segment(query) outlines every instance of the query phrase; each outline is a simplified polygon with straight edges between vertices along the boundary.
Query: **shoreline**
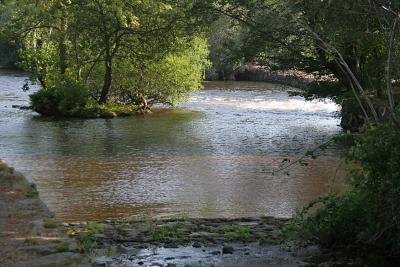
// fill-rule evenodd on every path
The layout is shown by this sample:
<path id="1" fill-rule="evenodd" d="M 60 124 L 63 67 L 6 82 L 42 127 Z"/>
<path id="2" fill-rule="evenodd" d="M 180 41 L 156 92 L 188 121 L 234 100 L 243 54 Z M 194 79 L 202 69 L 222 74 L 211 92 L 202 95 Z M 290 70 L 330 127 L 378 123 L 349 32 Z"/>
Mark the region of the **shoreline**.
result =
<path id="1" fill-rule="evenodd" d="M 300 245 L 288 239 L 283 230 L 289 219 L 269 217 L 228 219 L 224 218 L 190 218 L 184 216 L 162 219 L 132 219 L 98 222 L 60 223 L 41 200 L 35 187 L 27 178 L 0 160 L 0 199 L 3 204 L 0 208 L 0 258 L 4 259 L 0 266 L 145 266 L 267 266 L 311 266 L 322 263 L 318 259 L 328 257 L 328 262 L 332 261 L 331 256 L 314 244 Z"/>
<path id="2" fill-rule="evenodd" d="M 225 81 L 239 81 L 260 82 L 273 83 L 298 88 L 300 89 L 309 86 L 313 83 L 319 81 L 334 81 L 335 79 L 332 75 L 324 74 L 316 72 L 312 73 L 307 73 L 304 71 L 293 69 L 282 71 L 273 70 L 260 65 L 254 64 L 244 64 L 239 67 L 229 75 L 230 76 L 225 77 Z M 210 81 L 219 81 L 211 76 L 207 78 Z"/>

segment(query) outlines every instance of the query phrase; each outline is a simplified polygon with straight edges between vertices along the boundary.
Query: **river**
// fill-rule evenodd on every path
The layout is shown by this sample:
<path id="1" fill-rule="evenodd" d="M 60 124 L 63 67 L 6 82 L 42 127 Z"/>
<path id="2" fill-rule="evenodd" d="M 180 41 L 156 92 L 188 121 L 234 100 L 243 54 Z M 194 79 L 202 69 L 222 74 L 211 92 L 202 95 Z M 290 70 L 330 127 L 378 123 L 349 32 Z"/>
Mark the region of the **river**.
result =
<path id="1" fill-rule="evenodd" d="M 112 219 L 131 216 L 149 217 L 168 216 L 184 213 L 192 217 L 226 217 L 267 216 L 289 217 L 306 202 L 326 192 L 326 184 L 336 172 L 337 162 L 334 149 L 327 151 L 307 167 L 296 166 L 291 169 L 289 174 L 272 172 L 286 158 L 296 159 L 308 149 L 340 132 L 337 106 L 329 100 L 308 102 L 300 97 L 288 97 L 287 88 L 274 84 L 245 82 L 205 82 L 205 90 L 191 94 L 188 102 L 175 109 L 166 109 L 150 115 L 109 120 L 53 119 L 40 118 L 35 112 L 16 109 L 12 105 L 28 105 L 29 93 L 20 90 L 26 77 L 23 73 L 1 71 L 0 76 L 0 157 L 36 183 L 42 199 L 60 220 L 67 222 Z"/>

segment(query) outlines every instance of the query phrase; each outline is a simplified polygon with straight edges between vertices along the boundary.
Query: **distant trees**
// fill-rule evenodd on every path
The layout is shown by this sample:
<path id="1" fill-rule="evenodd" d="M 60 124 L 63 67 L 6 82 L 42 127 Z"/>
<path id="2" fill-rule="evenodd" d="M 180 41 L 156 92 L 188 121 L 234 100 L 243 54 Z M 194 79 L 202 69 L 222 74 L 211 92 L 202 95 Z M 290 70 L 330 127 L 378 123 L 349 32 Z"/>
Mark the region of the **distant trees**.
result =
<path id="1" fill-rule="evenodd" d="M 212 67 L 209 71 L 209 76 L 214 79 L 223 80 L 228 79 L 231 74 L 247 60 L 244 58 L 245 48 L 244 50 L 245 40 L 248 36 L 245 28 L 240 25 L 240 22 L 226 16 L 220 16 L 217 20 L 212 23 L 210 27 L 210 34 L 208 38 L 210 53 L 210 59 L 213 63 Z"/>
<path id="2" fill-rule="evenodd" d="M 290 0 L 280 1 L 273 0 L 265 1 L 238 1 L 220 0 L 213 4 L 213 10 L 240 22 L 248 29 L 245 39 L 247 44 L 242 46 L 246 51 L 246 59 L 252 58 L 267 64 L 279 64 L 280 68 L 298 68 L 309 71 L 328 71 L 336 75 L 338 79 L 345 81 L 347 80 L 335 60 L 335 56 L 328 52 L 321 40 L 332 46 L 338 49 L 362 84 L 375 89 L 376 94 L 380 95 L 385 81 L 384 77 L 387 58 L 387 42 L 390 36 L 393 20 L 388 18 L 382 7 L 385 3 L 394 8 L 399 3 L 389 4 L 393 1 L 349 1 L 345 0 L 333 1 L 294 1 Z M 321 41 L 314 37 L 314 33 L 319 34 Z"/>
<path id="3" fill-rule="evenodd" d="M 15 63 L 17 62 L 18 58 L 17 52 L 18 48 L 18 44 L 8 37 L 7 34 L 2 30 L 9 19 L 11 14 L 10 10 L 6 7 L 7 1 L 3 0 L 4 1 L 0 1 L 0 67 L 15 67 Z"/>
<path id="4" fill-rule="evenodd" d="M 393 108 L 395 99 L 392 95 L 392 87 L 399 87 L 400 71 L 400 49 L 398 15 L 395 10 L 400 10 L 400 3 L 386 0 L 377 0 L 365 1 L 361 0 L 351 1 L 344 0 L 334 1 L 257 0 L 253 1 L 221 0 L 214 1 L 204 1 L 203 6 L 224 17 L 228 17 L 240 25 L 240 38 L 235 38 L 234 34 L 229 35 L 237 42 L 233 47 L 239 48 L 240 53 L 234 52 L 245 62 L 253 62 L 279 70 L 295 69 L 318 74 L 333 74 L 336 79 L 317 83 L 305 90 L 304 95 L 311 98 L 319 95 L 333 97 L 338 103 L 343 105 L 343 126 L 351 129 L 353 122 L 357 127 L 367 120 L 377 121 L 385 112 L 385 106 L 381 103 L 386 99 L 391 103 L 386 106 Z M 216 49 L 211 46 L 211 55 L 215 54 Z M 226 32 L 232 31 L 236 26 L 231 26 Z"/>

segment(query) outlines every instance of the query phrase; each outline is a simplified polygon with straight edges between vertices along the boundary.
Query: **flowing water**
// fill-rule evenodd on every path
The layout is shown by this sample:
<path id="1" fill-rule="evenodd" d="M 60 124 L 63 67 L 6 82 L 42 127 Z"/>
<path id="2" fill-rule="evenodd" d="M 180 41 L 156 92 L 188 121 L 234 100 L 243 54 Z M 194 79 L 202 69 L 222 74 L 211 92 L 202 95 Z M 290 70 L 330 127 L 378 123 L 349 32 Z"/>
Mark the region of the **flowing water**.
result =
<path id="1" fill-rule="evenodd" d="M 147 116 L 138 116 L 111 120 L 45 119 L 32 112 L 15 109 L 11 105 L 27 105 L 29 92 L 24 92 L 20 89 L 25 79 L 24 73 L 4 72 L 0 73 L 0 157 L 26 175 L 36 183 L 42 199 L 61 220 L 69 222 L 74 221 L 99 220 L 135 216 L 160 216 L 186 213 L 192 217 L 239 217 L 268 215 L 289 218 L 299 206 L 327 191 L 325 185 L 336 172 L 337 164 L 334 150 L 330 150 L 306 167 L 294 166 L 288 175 L 284 173 L 271 174 L 280 164 L 284 158 L 296 159 L 308 149 L 326 140 L 340 131 L 336 105 L 329 101 L 306 102 L 302 97 L 289 97 L 285 88 L 274 84 L 242 82 L 205 82 L 205 90 L 192 94 L 188 102 L 173 110 L 166 109 Z"/>

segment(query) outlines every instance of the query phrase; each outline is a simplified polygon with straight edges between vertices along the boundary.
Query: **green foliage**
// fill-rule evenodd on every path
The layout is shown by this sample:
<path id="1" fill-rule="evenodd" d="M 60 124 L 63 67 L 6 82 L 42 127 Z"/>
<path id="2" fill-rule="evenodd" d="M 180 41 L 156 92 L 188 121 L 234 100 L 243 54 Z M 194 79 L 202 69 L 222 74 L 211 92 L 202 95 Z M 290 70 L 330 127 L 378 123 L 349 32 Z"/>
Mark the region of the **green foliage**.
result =
<path id="1" fill-rule="evenodd" d="M 100 117 L 105 118 L 109 118 L 129 116 L 135 114 L 138 109 L 136 106 L 127 104 L 114 103 L 98 104 L 91 96 L 91 92 L 87 89 L 85 85 L 73 82 L 74 81 L 61 82 L 59 86 L 52 86 L 45 89 L 42 89 L 30 96 L 33 110 L 41 114 L 49 116 L 81 117 L 84 118 L 96 118 Z"/>
<path id="2" fill-rule="evenodd" d="M 249 227 L 247 226 L 236 225 L 232 225 L 224 228 L 224 236 L 225 240 L 230 241 L 248 241 L 253 236 L 251 231 Z"/>
<path id="3" fill-rule="evenodd" d="M 98 243 L 93 233 L 87 232 L 83 232 L 85 233 L 80 233 L 78 238 L 80 245 L 86 252 L 90 252 L 97 248 L 98 247 Z"/>
<path id="4" fill-rule="evenodd" d="M 53 229 L 57 228 L 58 224 L 55 220 L 48 220 L 43 223 L 43 227 L 49 229 Z"/>
<path id="5" fill-rule="evenodd" d="M 14 68 L 17 67 L 16 64 L 18 60 L 17 45 L 9 40 L 8 40 L 0 34 L 0 67 Z"/>
<path id="6" fill-rule="evenodd" d="M 37 94 L 34 105 L 44 115 L 77 116 L 84 103 L 84 90 L 73 90 L 64 94 L 60 91 L 69 89 L 63 82 L 67 80 L 76 87 L 82 86 L 90 88 L 93 97 L 100 105 L 109 102 L 131 104 L 135 101 L 130 98 L 126 98 L 125 91 L 140 92 L 141 96 L 134 96 L 136 102 L 145 102 L 148 97 L 155 101 L 173 105 L 186 98 L 188 92 L 200 88 L 202 75 L 207 64 L 208 51 L 203 37 L 199 37 L 204 31 L 201 22 L 203 18 L 193 11 L 194 2 L 137 1 L 123 0 L 114 1 L 102 0 L 96 1 L 44 0 L 40 2 L 7 0 L 0 3 L 0 45 L 13 43 L 18 44 L 20 61 L 19 66 L 28 72 L 33 83 L 39 83 L 44 90 Z M 102 113 L 112 115 L 115 111 L 105 110 L 102 106 L 93 108 Z M 83 117 L 93 117 L 88 110 L 84 110 Z M 76 105 L 72 104 L 72 99 L 78 100 Z M 63 97 L 68 98 L 61 103 Z M 86 101 L 86 104 L 94 106 Z"/>
<path id="7" fill-rule="evenodd" d="M 174 241 L 189 241 L 190 239 L 188 232 L 187 225 L 184 224 L 180 222 L 172 222 L 159 226 L 155 225 L 151 225 L 150 232 L 150 240 L 153 241 L 163 241 L 167 242 Z"/>
<path id="8" fill-rule="evenodd" d="M 389 48 L 387 40 L 391 37 L 395 16 L 389 12 L 385 11 L 382 6 L 390 7 L 395 13 L 400 10 L 399 2 L 380 0 L 374 0 L 367 3 L 363 0 L 350 1 L 346 0 L 331 1 L 263 0 L 246 1 L 232 0 L 217 0 L 214 9 L 222 16 L 228 16 L 240 23 L 242 35 L 240 39 L 231 36 L 240 43 L 231 47 L 238 47 L 241 51 L 244 62 L 260 64 L 278 70 L 296 69 L 315 74 L 332 74 L 336 80 L 318 83 L 307 92 L 314 96 L 329 97 L 336 98 L 351 90 L 349 79 L 338 62 L 337 55 L 327 47 L 332 46 L 340 52 L 349 67 L 362 86 L 371 94 L 384 99 L 387 82 L 386 76 Z M 399 35 L 395 34 L 392 52 L 392 81 L 399 78 L 399 65 L 394 63 L 400 59 L 400 44 Z M 227 25 L 227 33 L 234 28 Z"/>
<path id="9" fill-rule="evenodd" d="M 70 247 L 69 243 L 65 242 L 63 242 L 61 243 L 56 245 L 55 248 L 58 253 L 61 253 L 70 251 Z"/>
<path id="10" fill-rule="evenodd" d="M 47 88 L 42 89 L 35 93 L 30 96 L 33 110 L 34 110 L 41 114 L 53 116 L 74 116 L 78 114 L 83 110 L 84 110 L 89 101 L 90 97 L 89 92 L 85 86 L 81 84 L 70 81 L 65 81 L 56 86 L 51 86 Z"/>
<path id="11" fill-rule="evenodd" d="M 349 157 L 352 163 L 352 167 L 346 178 L 350 188 L 339 192 L 333 192 L 313 202 L 300 213 L 297 219 L 300 227 L 298 232 L 303 238 L 314 240 L 326 246 L 346 247 L 346 246 L 370 249 L 374 249 L 376 255 L 380 254 L 396 258 L 400 258 L 400 224 L 398 220 L 400 213 L 398 207 L 400 203 L 400 136 L 397 122 L 390 121 L 369 129 L 356 139 L 356 144 L 351 150 Z"/>
<path id="12" fill-rule="evenodd" d="M 35 48 L 27 48 L 19 50 L 20 63 L 19 61 L 18 66 L 22 68 L 29 73 L 32 82 L 35 83 L 39 82 L 40 85 L 44 88 L 51 84 L 58 82 L 59 77 L 57 68 L 56 64 L 56 54 L 57 52 L 55 46 L 50 44 L 46 45 L 44 43 L 41 47 Z"/>
<path id="13" fill-rule="evenodd" d="M 106 225 L 102 223 L 92 222 L 88 222 L 86 226 L 86 229 L 90 232 L 94 233 L 98 233 L 104 231 L 104 230 L 106 227 Z"/>
<path id="14" fill-rule="evenodd" d="M 138 107 L 133 105 L 125 104 L 112 103 L 102 104 L 100 105 L 96 103 L 92 103 L 92 106 L 93 110 L 98 110 L 98 111 L 100 115 L 104 112 L 110 112 L 115 113 L 117 117 L 122 117 L 129 116 L 136 113 L 138 109 Z"/>
<path id="15" fill-rule="evenodd" d="M 210 64 L 207 59 L 208 53 L 207 45 L 205 39 L 201 37 L 196 37 L 191 40 L 183 39 L 176 43 L 177 47 L 171 52 L 156 60 L 152 59 L 148 60 L 136 61 L 130 58 L 121 59 L 117 64 L 121 67 L 120 71 L 115 74 L 115 80 L 113 86 L 113 90 L 117 98 L 122 96 L 122 100 L 129 101 L 135 104 L 144 106 L 159 103 L 167 104 L 173 106 L 179 102 L 185 100 L 190 92 L 200 89 L 202 86 L 203 75 L 205 68 Z"/>
<path id="16" fill-rule="evenodd" d="M 341 246 L 354 244 L 358 234 L 364 228 L 363 219 L 363 203 L 359 200 L 357 195 L 350 191 L 340 194 L 336 192 L 332 192 L 325 196 L 320 198 L 305 209 L 305 211 L 310 212 L 315 204 L 322 205 L 322 208 L 318 208 L 310 217 L 302 217 L 305 215 L 301 213 L 302 223 L 302 228 L 298 235 L 304 239 L 315 241 L 325 246 Z"/>
<path id="17" fill-rule="evenodd" d="M 17 67 L 16 64 L 18 60 L 18 52 L 17 54 L 19 44 L 11 37 L 7 29 L 6 25 L 9 20 L 12 13 L 12 9 L 10 9 L 10 5 L 9 0 L 0 1 L 0 67 L 13 68 Z"/>
<path id="18" fill-rule="evenodd" d="M 212 24 L 210 28 L 210 33 L 208 41 L 210 52 L 210 59 L 212 63 L 212 67 L 208 72 L 208 79 L 217 80 L 224 80 L 229 78 L 229 75 L 233 73 L 235 69 L 244 63 L 243 48 L 244 41 L 243 39 L 246 35 L 245 29 L 236 21 L 230 18 L 222 16 Z"/>
<path id="19" fill-rule="evenodd" d="M 105 230 L 106 226 L 105 224 L 94 222 L 88 222 L 86 226 L 86 230 L 80 233 L 79 234 L 78 239 L 80 243 L 80 244 L 85 251 L 89 252 L 93 250 L 98 247 L 98 242 L 96 237 L 95 235 Z"/>
<path id="20" fill-rule="evenodd" d="M 301 88 L 301 91 L 289 91 L 290 95 L 293 96 L 299 95 L 303 97 L 307 100 L 311 100 L 323 98 L 328 98 L 333 100 L 337 103 L 340 104 L 343 98 L 345 98 L 349 96 L 346 86 L 337 81 L 316 81 Z"/>

